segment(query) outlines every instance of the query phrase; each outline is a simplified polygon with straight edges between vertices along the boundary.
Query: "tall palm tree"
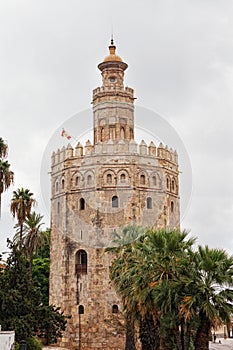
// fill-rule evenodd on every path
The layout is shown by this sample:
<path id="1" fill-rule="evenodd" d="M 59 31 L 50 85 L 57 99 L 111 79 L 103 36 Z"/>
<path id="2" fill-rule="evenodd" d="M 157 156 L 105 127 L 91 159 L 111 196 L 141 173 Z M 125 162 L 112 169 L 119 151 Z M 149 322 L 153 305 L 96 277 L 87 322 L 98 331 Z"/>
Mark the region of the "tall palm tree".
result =
<path id="1" fill-rule="evenodd" d="M 0 158 L 0 218 L 1 216 L 1 196 L 3 192 L 9 188 L 12 183 L 13 185 L 14 179 L 14 174 L 10 169 L 10 164 L 5 160 L 1 160 Z"/>
<path id="2" fill-rule="evenodd" d="M 112 247 L 106 249 L 106 251 L 113 253 L 113 257 L 116 259 L 116 263 L 113 263 L 110 271 L 110 275 L 113 282 L 117 290 L 119 295 L 121 295 L 123 302 L 124 311 L 125 319 L 126 333 L 125 350 L 136 350 L 135 339 L 135 327 L 134 325 L 136 317 L 134 311 L 136 310 L 135 306 L 129 304 L 125 302 L 123 293 L 125 286 L 125 281 L 122 279 L 120 282 L 119 278 L 125 271 L 125 265 L 121 263 L 127 260 L 127 258 L 130 253 L 132 248 L 131 243 L 143 234 L 144 229 L 138 226 L 132 225 L 128 225 L 123 227 L 120 232 L 114 230 L 113 234 Z"/>
<path id="3" fill-rule="evenodd" d="M 144 286 L 143 276 L 139 276 L 138 273 L 140 267 L 143 263 L 143 257 L 140 249 L 138 249 L 137 241 L 139 240 L 143 240 L 143 237 L 141 228 L 134 228 L 130 227 L 123 230 L 123 243 L 127 242 L 127 235 L 130 239 L 131 243 L 116 248 L 117 257 L 113 262 L 110 268 L 110 277 L 116 289 L 117 293 L 121 296 L 123 305 L 126 312 L 127 330 L 129 329 L 133 330 L 134 324 L 136 320 L 140 323 L 140 338 L 142 346 L 142 350 L 153 350 L 157 349 L 159 344 L 158 339 L 158 334 L 156 326 L 156 313 L 153 308 L 153 312 L 148 312 L 149 308 L 150 300 L 148 295 L 146 306 L 138 296 L 137 286 L 140 285 L 139 290 L 141 290 Z M 125 349 L 131 349 L 131 344 L 126 344 Z M 132 238 L 134 239 L 138 236 L 138 240 L 133 241 Z M 131 338 L 126 335 L 126 341 Z M 137 278 L 138 285 L 134 282 Z M 118 238 L 118 244 L 120 243 Z M 136 234 L 138 231 L 139 235 Z"/>
<path id="4" fill-rule="evenodd" d="M 140 307 L 140 313 L 146 312 L 154 316 L 155 321 L 157 317 L 157 327 L 159 327 L 160 341 L 160 350 L 164 349 L 174 349 L 176 347 L 183 350 L 180 331 L 181 325 L 181 319 L 177 317 L 178 313 L 177 301 L 178 293 L 176 282 L 182 270 L 183 262 L 187 262 L 186 258 L 187 254 L 196 239 L 187 237 L 188 233 L 185 231 L 181 232 L 177 230 L 160 230 L 156 231 L 152 230 L 148 230 L 145 235 L 144 239 L 137 242 L 138 248 L 142 256 L 141 262 L 138 266 L 137 273 L 134 283 L 134 293 Z"/>
<path id="5" fill-rule="evenodd" d="M 13 196 L 11 201 L 11 205 L 10 209 L 12 214 L 14 218 L 16 217 L 20 228 L 19 235 L 19 247 L 21 250 L 22 246 L 23 225 L 25 221 L 30 215 L 32 206 L 36 204 L 36 202 L 34 198 L 32 198 L 33 194 L 29 189 L 26 189 L 22 188 L 15 191 L 13 191 Z"/>
<path id="6" fill-rule="evenodd" d="M 187 262 L 185 259 L 186 252 L 191 248 L 194 242 L 193 238 L 187 239 L 187 232 L 171 231 L 162 230 L 160 231 L 147 230 L 146 233 L 137 240 L 126 247 L 121 248 L 110 269 L 110 277 L 113 282 L 117 292 L 121 295 L 123 302 L 127 309 L 128 313 L 139 318 L 140 324 L 140 337 L 142 345 L 142 349 L 150 350 L 161 349 L 172 349 L 176 348 L 184 350 L 185 349 L 181 342 L 179 330 L 180 330 L 181 321 L 178 316 L 179 312 L 176 300 L 177 298 L 176 281 L 183 266 L 187 267 Z M 172 335 L 174 343 L 167 347 Z M 165 320 L 169 326 L 166 326 L 166 332 L 161 329 L 164 328 Z M 186 265 L 181 263 L 185 260 Z"/>
<path id="7" fill-rule="evenodd" d="M 32 212 L 25 220 L 23 226 L 23 228 L 22 243 L 25 250 L 25 255 L 29 257 L 30 267 L 30 273 L 32 273 L 32 269 L 33 257 L 34 253 L 37 253 L 39 248 L 42 247 L 42 246 L 45 241 L 45 237 L 44 233 L 41 229 L 41 227 L 44 223 L 42 222 L 43 216 L 34 212 Z M 15 234 L 14 240 L 17 245 L 18 241 L 20 243 L 20 230 Z"/>
<path id="8" fill-rule="evenodd" d="M 209 347 L 209 335 L 212 327 L 215 327 L 230 320 L 230 316 L 233 312 L 233 256 L 229 256 L 224 250 L 218 249 L 210 249 L 208 246 L 204 247 L 199 246 L 197 252 L 195 252 L 191 258 L 190 270 L 186 271 L 185 282 L 186 296 L 183 300 L 181 311 L 186 319 L 194 317 L 198 318 L 198 326 L 195 341 L 195 349 L 207 350 Z"/>
<path id="9" fill-rule="evenodd" d="M 8 151 L 8 146 L 6 142 L 0 137 L 0 158 L 6 158 Z"/>

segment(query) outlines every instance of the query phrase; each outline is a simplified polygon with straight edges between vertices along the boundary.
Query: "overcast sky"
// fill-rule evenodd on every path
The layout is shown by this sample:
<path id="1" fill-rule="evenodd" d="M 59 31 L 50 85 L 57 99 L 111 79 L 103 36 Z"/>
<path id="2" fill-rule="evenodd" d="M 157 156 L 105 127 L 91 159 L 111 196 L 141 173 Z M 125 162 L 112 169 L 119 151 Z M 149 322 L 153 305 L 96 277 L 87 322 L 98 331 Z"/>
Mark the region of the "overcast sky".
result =
<path id="1" fill-rule="evenodd" d="M 14 223 L 9 212 L 9 205 L 13 189 L 20 187 L 28 188 L 34 193 L 39 205 L 37 211 L 44 215 L 47 226 L 49 225 L 48 205 L 43 202 L 42 194 L 44 185 L 40 175 L 46 148 L 51 142 L 62 147 L 67 142 L 59 136 L 59 130 L 71 120 L 74 115 L 91 108 L 92 89 L 102 84 L 97 66 L 107 54 L 112 28 L 118 53 L 130 67 L 126 72 L 126 85 L 135 88 L 136 105 L 158 113 L 171 126 L 182 141 L 191 163 L 192 173 L 192 197 L 188 209 L 182 215 L 182 227 L 191 230 L 191 234 L 198 237 L 198 243 L 223 248 L 233 253 L 233 85 L 233 0 L 166 0 L 128 1 L 26 0 L 0 0 L 0 136 L 9 143 L 9 161 L 15 174 L 15 186 L 3 194 L 2 215 L 0 226 L 0 251 L 6 250 L 6 237 L 12 237 Z M 85 118 L 80 117 L 80 130 L 69 130 L 75 137 L 84 131 Z M 181 176 L 189 178 L 189 169 L 183 166 Z M 150 129 L 150 125 L 139 125 L 146 129 Z"/>

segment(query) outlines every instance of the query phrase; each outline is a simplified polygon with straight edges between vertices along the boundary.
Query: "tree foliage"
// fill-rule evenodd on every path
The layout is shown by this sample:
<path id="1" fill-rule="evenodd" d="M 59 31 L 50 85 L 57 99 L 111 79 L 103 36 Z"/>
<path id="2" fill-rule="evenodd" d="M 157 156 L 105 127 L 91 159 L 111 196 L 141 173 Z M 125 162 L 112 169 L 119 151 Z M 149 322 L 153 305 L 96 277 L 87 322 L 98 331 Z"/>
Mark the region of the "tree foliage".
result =
<path id="1" fill-rule="evenodd" d="M 188 238 L 188 233 L 184 231 L 172 230 L 168 231 L 164 230 L 157 231 L 145 229 L 144 235 L 140 235 L 135 241 L 110 250 L 116 254 L 110 269 L 110 277 L 118 293 L 121 297 L 128 316 L 139 324 L 140 338 L 143 350 L 155 349 L 166 350 L 190 350 L 192 345 L 198 350 L 207 350 L 211 328 L 228 321 L 233 309 L 233 257 L 229 257 L 225 251 L 218 249 L 211 249 L 199 246 L 197 250 L 194 249 L 195 238 Z M 123 240 L 125 243 L 125 234 L 123 233 Z"/>
<path id="2" fill-rule="evenodd" d="M 32 270 L 33 258 L 34 256 L 43 245 L 45 241 L 46 236 L 40 227 L 44 224 L 42 222 L 43 216 L 33 211 L 32 213 L 28 214 L 23 223 L 22 232 L 21 231 L 21 225 L 17 225 L 19 228 L 16 233 L 14 237 L 14 242 L 23 248 L 26 257 L 29 257 L 30 269 L 31 274 Z"/>
<path id="3" fill-rule="evenodd" d="M 32 206 L 36 204 L 36 200 L 32 197 L 33 193 L 28 189 L 21 188 L 16 191 L 13 191 L 13 196 L 11 200 L 11 204 L 10 209 L 11 212 L 13 217 L 17 219 L 17 223 L 19 227 L 19 247 L 21 251 L 22 246 L 23 226 L 25 222 L 29 217 L 31 213 Z"/>
<path id="4" fill-rule="evenodd" d="M 7 157 L 8 151 L 8 146 L 6 142 L 0 137 L 0 215 L 1 213 L 1 196 L 3 192 L 7 190 L 14 181 L 14 174 L 11 170 L 9 162 L 5 159 Z"/>
<path id="5" fill-rule="evenodd" d="M 60 310 L 50 305 L 43 304 L 43 297 L 37 280 L 30 278 L 30 273 L 27 260 L 20 250 L 9 241 L 9 248 L 11 249 L 11 253 L 8 258 L 6 267 L 0 274 L 0 322 L 3 330 L 14 330 L 16 335 L 16 341 L 29 338 L 36 334 L 41 334 L 49 342 L 55 342 L 65 328 L 66 322 L 64 315 L 60 311 Z M 48 323 L 50 327 L 48 330 Z"/>

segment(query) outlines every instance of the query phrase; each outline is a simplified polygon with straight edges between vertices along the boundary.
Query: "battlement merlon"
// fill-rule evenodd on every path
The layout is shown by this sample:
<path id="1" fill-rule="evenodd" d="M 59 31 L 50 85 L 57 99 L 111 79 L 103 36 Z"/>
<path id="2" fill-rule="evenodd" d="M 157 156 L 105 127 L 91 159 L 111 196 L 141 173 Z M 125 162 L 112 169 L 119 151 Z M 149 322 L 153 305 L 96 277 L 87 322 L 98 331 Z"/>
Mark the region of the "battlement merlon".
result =
<path id="1" fill-rule="evenodd" d="M 80 142 L 78 142 L 74 149 L 69 143 L 67 147 L 63 146 L 62 149 L 58 149 L 57 151 L 52 153 L 52 167 L 61 163 L 69 159 L 82 159 L 89 156 L 96 155 L 106 155 L 111 154 L 115 155 L 124 153 L 129 155 L 132 154 L 150 158 L 159 159 L 161 166 L 165 166 L 170 163 L 178 167 L 178 155 L 176 151 L 171 148 L 160 143 L 157 148 L 152 140 L 149 145 L 149 147 L 143 139 L 138 145 L 134 140 L 128 141 L 121 140 L 117 142 L 110 140 L 107 142 L 100 142 L 94 145 L 91 144 L 90 140 L 88 140 L 84 148 Z"/>
<path id="2" fill-rule="evenodd" d="M 103 87 L 98 87 L 93 90 L 93 99 L 92 101 L 93 105 L 100 102 L 105 101 L 111 100 L 118 101 L 122 101 L 127 102 L 133 104 L 135 99 L 134 94 L 134 90 L 131 88 L 127 87 L 119 88 L 112 86 L 107 87 L 105 86 L 101 86 Z"/>

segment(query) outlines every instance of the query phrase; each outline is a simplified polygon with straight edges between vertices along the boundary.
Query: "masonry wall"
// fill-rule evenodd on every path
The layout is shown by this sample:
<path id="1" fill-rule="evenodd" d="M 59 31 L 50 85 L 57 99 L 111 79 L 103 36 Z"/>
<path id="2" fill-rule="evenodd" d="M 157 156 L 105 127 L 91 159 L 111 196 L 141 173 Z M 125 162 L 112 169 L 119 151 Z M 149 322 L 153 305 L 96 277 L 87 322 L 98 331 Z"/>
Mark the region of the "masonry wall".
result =
<path id="1" fill-rule="evenodd" d="M 105 252 L 105 247 L 111 246 L 115 229 L 127 224 L 135 224 L 157 228 L 162 227 L 179 227 L 179 202 L 178 167 L 176 154 L 162 146 L 158 149 L 154 148 L 154 152 L 142 142 L 141 147 L 134 143 L 134 152 L 130 151 L 130 145 L 126 143 L 105 145 L 98 144 L 94 147 L 88 142 L 88 148 L 82 150 L 79 143 L 79 153 L 70 146 L 53 154 L 52 171 L 52 217 L 51 250 L 50 302 L 61 306 L 65 313 L 72 316 L 68 323 L 68 328 L 61 342 L 61 346 L 66 346 L 72 349 L 79 349 L 79 344 L 82 343 L 82 349 L 124 349 L 124 328 L 119 326 L 121 304 L 109 281 L 109 268 L 111 261 L 111 256 Z M 77 272 L 77 253 L 84 250 L 87 257 L 87 271 L 83 273 Z M 112 207 L 112 200 L 114 196 L 118 196 L 118 207 Z M 119 310 L 118 315 L 112 312 L 113 305 L 117 305 Z M 84 314 L 79 314 L 80 306 L 84 307 Z M 121 145 L 123 152 L 118 152 Z M 151 199 L 148 207 L 148 198 Z"/>

